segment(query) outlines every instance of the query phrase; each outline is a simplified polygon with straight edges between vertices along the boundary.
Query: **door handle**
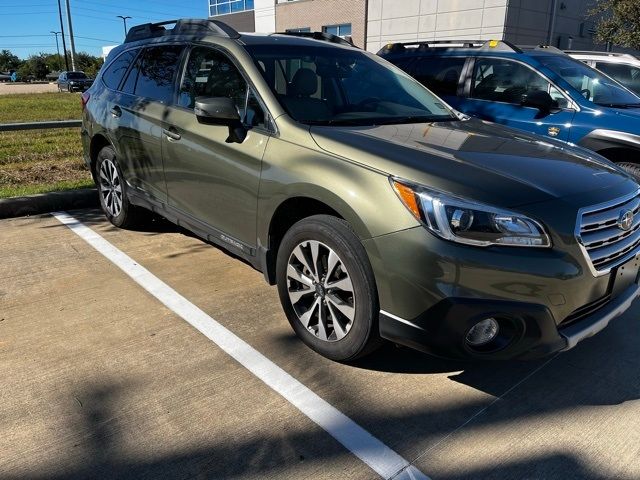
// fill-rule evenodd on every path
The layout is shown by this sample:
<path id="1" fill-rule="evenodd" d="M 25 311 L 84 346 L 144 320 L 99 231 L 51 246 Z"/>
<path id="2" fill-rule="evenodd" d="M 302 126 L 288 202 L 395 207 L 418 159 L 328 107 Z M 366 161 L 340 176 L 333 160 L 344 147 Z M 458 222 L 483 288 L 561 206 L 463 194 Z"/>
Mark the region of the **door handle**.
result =
<path id="1" fill-rule="evenodd" d="M 178 141 L 181 139 L 181 135 L 173 128 L 169 128 L 171 129 L 163 129 L 162 131 L 169 141 Z"/>
<path id="2" fill-rule="evenodd" d="M 111 115 L 115 118 L 117 118 L 121 117 L 122 113 L 122 111 L 120 107 L 118 106 L 114 106 L 110 111 Z"/>

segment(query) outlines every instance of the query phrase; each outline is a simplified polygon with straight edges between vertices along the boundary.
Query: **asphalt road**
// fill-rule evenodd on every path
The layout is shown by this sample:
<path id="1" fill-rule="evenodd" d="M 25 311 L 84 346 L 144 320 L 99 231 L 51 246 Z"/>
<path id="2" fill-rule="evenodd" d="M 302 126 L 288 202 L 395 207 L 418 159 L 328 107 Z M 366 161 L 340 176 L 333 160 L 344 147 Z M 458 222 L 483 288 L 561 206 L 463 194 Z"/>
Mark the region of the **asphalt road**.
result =
<path id="1" fill-rule="evenodd" d="M 51 215 L 0 221 L 0 479 L 143 478 L 368 479 L 379 478 L 373 470 L 302 412 L 135 282 L 111 261 Z M 640 303 L 613 322 L 606 330 L 567 353 L 537 362 L 465 363 L 440 360 L 390 344 L 371 357 L 349 366 L 320 358 L 296 339 L 281 311 L 275 288 L 266 285 L 261 274 L 241 261 L 165 222 L 156 221 L 145 231 L 115 230 L 97 211 L 76 211 L 71 214 L 339 411 L 432 479 L 640 479 Z"/>

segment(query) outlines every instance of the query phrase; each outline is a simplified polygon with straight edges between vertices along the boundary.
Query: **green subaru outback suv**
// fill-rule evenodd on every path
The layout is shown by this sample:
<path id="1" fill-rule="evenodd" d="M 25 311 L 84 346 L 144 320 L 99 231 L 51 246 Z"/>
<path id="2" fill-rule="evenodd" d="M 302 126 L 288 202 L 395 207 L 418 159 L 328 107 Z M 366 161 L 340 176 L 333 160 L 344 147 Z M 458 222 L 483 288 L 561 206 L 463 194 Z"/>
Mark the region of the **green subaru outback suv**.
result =
<path id="1" fill-rule="evenodd" d="M 599 331 L 628 308 L 639 293 L 640 187 L 623 171 L 594 153 L 461 115 L 399 69 L 328 34 L 240 34 L 221 22 L 209 20 L 181 20 L 165 24 L 147 24 L 132 28 L 124 44 L 112 51 L 93 86 L 83 96 L 83 142 L 86 161 L 94 175 L 104 213 L 114 225 L 127 228 L 152 211 L 245 259 L 277 286 L 283 308 L 295 332 L 308 346 L 331 359 L 347 361 L 370 352 L 385 339 L 443 356 L 486 358 L 533 358 L 568 349 Z"/>

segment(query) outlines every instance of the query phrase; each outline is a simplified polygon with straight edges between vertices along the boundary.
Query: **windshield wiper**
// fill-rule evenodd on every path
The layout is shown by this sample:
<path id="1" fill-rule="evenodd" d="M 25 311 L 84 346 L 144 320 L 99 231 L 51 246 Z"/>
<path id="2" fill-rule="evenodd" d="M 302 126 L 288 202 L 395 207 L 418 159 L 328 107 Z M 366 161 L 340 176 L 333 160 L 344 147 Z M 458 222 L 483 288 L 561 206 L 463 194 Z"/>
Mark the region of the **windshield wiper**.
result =
<path id="1" fill-rule="evenodd" d="M 381 125 L 390 124 L 398 124 L 421 123 L 427 123 L 445 121 L 454 121 L 458 119 L 452 116 L 424 115 L 420 116 L 414 116 L 394 117 L 381 119 L 381 121 L 377 124 Z"/>
<path id="2" fill-rule="evenodd" d="M 454 121 L 458 118 L 451 116 L 420 115 L 419 116 L 386 117 L 364 118 L 338 119 L 321 121 L 311 120 L 303 122 L 310 125 L 327 126 L 366 126 L 389 125 L 397 124 L 420 123 L 426 123 L 446 121 Z"/>
<path id="3" fill-rule="evenodd" d="M 640 108 L 640 103 L 600 103 L 596 102 L 597 105 L 606 107 L 615 108 Z"/>

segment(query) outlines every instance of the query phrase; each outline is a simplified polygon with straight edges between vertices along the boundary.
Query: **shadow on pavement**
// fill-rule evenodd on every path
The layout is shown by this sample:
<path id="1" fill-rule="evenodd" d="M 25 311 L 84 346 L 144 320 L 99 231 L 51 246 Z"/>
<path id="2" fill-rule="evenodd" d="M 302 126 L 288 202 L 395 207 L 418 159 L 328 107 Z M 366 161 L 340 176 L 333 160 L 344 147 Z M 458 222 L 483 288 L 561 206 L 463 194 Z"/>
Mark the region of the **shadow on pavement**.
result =
<path id="1" fill-rule="evenodd" d="M 124 422 L 121 401 L 126 392 L 123 388 L 106 385 L 93 385 L 83 394 L 79 395 L 82 405 L 81 418 L 60 436 L 66 440 L 73 434 L 75 452 L 67 457 L 54 459 L 54 464 L 30 472 L 21 467 L 20 475 L 2 475 L 3 480 L 16 480 L 20 478 L 60 480 L 85 479 L 223 479 L 242 478 L 249 475 L 253 478 L 283 478 L 288 468 L 293 469 L 299 462 L 316 462 L 319 468 L 339 455 L 348 455 L 337 445 L 330 449 L 319 449 L 314 446 L 325 433 L 312 429 L 290 433 L 276 432 L 267 436 L 253 435 L 250 440 L 241 440 L 232 434 L 225 438 L 214 438 L 210 444 L 184 452 L 177 452 L 166 455 L 157 455 L 152 447 L 143 458 L 130 457 L 124 445 L 123 437 L 144 439 L 145 432 L 137 430 L 135 426 Z M 522 461 L 508 461 L 466 469 L 464 459 L 450 467 L 451 472 L 435 476 L 432 480 L 494 479 L 498 480 L 581 479 L 603 480 L 608 477 L 587 468 L 579 459 L 561 452 L 549 455 L 533 456 Z M 398 415 L 393 421 L 401 424 L 418 420 Z M 366 423 L 388 423 L 389 419 L 370 417 Z M 374 473 L 365 469 L 364 478 L 376 478 Z M 166 445 L 159 445 L 157 451 L 167 450 Z M 127 419 L 131 420 L 132 412 L 126 412 Z M 431 412 L 423 412 L 426 417 L 433 416 Z M 512 419 L 507 417 L 498 419 L 506 422 Z M 67 463 L 69 457 L 74 458 L 73 463 Z"/>
<path id="2" fill-rule="evenodd" d="M 571 351 L 554 358 L 532 362 L 463 362 L 440 359 L 408 349 L 387 345 L 371 357 L 352 363 L 351 368 L 390 373 L 417 375 L 450 374 L 447 379 L 504 400 L 494 407 L 488 402 L 457 403 L 438 410 L 424 407 L 408 411 L 398 407 L 392 414 L 381 416 L 372 411 L 362 411 L 354 420 L 383 441 L 405 437 L 417 441 L 431 440 L 435 445 L 462 424 L 460 419 L 472 419 L 474 431 L 507 426 L 523 420 L 543 421 L 555 415 L 570 416 L 583 407 L 604 407 L 640 399 L 640 371 L 637 367 L 637 356 L 640 333 L 636 320 L 639 309 L 637 304 L 627 314 L 617 319 L 603 332 Z M 211 443 L 189 451 L 157 456 L 152 451 L 143 458 L 130 458 L 121 445 L 122 434 L 144 436 L 144 432 L 128 432 L 128 425 L 117 425 L 118 402 L 127 393 L 109 385 L 90 385 L 85 396 L 82 418 L 68 429 L 78 439 L 83 439 L 76 447 L 83 450 L 83 464 L 64 464 L 64 459 L 59 459 L 47 469 L 27 473 L 29 478 L 67 479 L 84 478 L 120 478 L 124 479 L 159 478 L 241 478 L 245 476 L 280 478 L 281 473 L 301 461 L 328 462 L 346 452 L 340 447 L 322 450 L 313 447 L 325 433 L 312 430 L 289 433 L 275 432 L 268 436 L 253 435 L 248 439 L 239 439 L 233 431 L 227 437 L 211 439 Z M 558 450 L 551 454 L 509 462 L 496 459 L 494 465 L 466 467 L 464 458 L 433 480 L 492 479 L 609 479 L 574 456 Z M 304 347 L 292 334 L 271 339 L 279 346 L 279 355 L 298 356 Z M 331 378 L 332 388 L 341 393 L 343 399 L 355 398 L 362 393 L 339 378 Z M 83 212 L 76 217 L 89 225 L 100 222 L 105 229 L 101 212 Z M 160 221 L 150 231 L 158 234 L 184 232 L 168 222 Z M 418 377 L 411 387 L 420 388 L 421 381 Z"/>

